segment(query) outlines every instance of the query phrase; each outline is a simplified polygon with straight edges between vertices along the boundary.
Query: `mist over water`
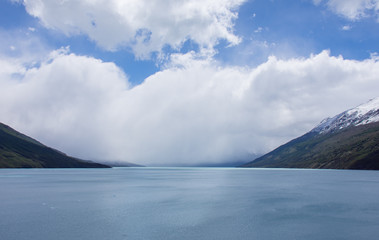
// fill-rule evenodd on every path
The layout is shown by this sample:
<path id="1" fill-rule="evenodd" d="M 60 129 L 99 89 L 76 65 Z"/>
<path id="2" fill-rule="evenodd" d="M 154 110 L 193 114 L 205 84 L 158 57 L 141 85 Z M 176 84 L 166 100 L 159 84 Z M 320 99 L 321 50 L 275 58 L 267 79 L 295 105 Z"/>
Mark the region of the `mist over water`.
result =
<path id="1" fill-rule="evenodd" d="M 379 172 L 375 171 L 298 170 L 267 169 L 197 168 L 115 168 L 111 169 L 0 169 L 0 231 L 1 239 L 24 240 L 29 239 L 83 240 L 110 239 L 114 240 L 131 239 L 258 239 L 264 240 L 285 239 L 339 239 L 350 240 L 361 239 L 376 240 L 379 233 Z"/>

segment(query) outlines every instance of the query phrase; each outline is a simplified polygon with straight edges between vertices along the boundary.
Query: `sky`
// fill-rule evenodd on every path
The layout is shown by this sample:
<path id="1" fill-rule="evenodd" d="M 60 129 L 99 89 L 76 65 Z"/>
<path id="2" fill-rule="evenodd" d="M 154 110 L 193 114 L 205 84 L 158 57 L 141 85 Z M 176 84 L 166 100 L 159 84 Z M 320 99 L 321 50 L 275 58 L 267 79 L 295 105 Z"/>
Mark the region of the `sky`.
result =
<path id="1" fill-rule="evenodd" d="M 130 162 L 150 166 L 230 166 L 249 161 L 312 129 L 322 120 L 379 96 L 379 0 L 154 0 L 82 0 L 0 0 L 0 121 L 50 146 L 76 157 L 102 162 Z"/>

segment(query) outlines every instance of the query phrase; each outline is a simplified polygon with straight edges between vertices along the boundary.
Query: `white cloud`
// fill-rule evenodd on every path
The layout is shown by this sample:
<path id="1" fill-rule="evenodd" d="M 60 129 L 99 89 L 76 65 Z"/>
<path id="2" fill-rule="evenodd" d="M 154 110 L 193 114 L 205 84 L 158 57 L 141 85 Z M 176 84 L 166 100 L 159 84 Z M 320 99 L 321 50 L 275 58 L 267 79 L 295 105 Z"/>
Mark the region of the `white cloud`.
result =
<path id="1" fill-rule="evenodd" d="M 190 40 L 198 44 L 202 48 L 212 48 L 220 39 L 224 39 L 231 44 L 237 44 L 241 40 L 233 32 L 233 22 L 237 17 L 237 8 L 246 0 L 205 0 L 201 1 L 195 0 L 117 0 L 81 1 L 71 0 L 59 1 L 39 0 L 22 1 L 29 14 L 38 18 L 46 27 L 58 30 L 68 35 L 85 34 L 103 48 L 110 50 L 115 50 L 121 47 L 131 48 L 138 58 L 148 58 L 152 52 L 159 52 L 168 45 L 175 49 L 180 49 L 185 41 Z"/>
<path id="2" fill-rule="evenodd" d="M 258 27 L 255 31 L 254 29 L 254 33 L 258 33 L 262 32 L 263 28 L 262 27 Z"/>
<path id="3" fill-rule="evenodd" d="M 351 20 L 357 20 L 363 17 L 365 17 L 369 15 L 373 15 L 379 19 L 379 0 L 326 0 L 325 2 L 330 9 L 335 12 Z M 316 5 L 320 4 L 324 0 L 313 0 L 313 1 Z"/>
<path id="4" fill-rule="evenodd" d="M 40 37 L 26 29 L 9 30 L 7 31 L 0 29 L 0 55 L 12 57 L 17 57 L 18 61 L 22 59 L 29 62 L 38 61 L 46 56 L 51 50 L 48 45 L 43 42 Z"/>
<path id="5" fill-rule="evenodd" d="M 173 55 L 167 69 L 156 73 L 134 88 L 130 88 L 123 72 L 112 63 L 106 63 L 91 57 L 79 56 L 62 51 L 55 51 L 40 66 L 29 69 L 19 62 L 1 58 L 1 64 L 5 67 L 0 70 L 0 120 L 48 144 L 74 156 L 98 160 L 120 160 L 150 165 L 168 164 L 175 165 L 218 163 L 240 160 L 249 154 L 266 152 L 289 140 L 306 132 L 325 117 L 330 116 L 377 96 L 379 88 L 379 62 L 375 59 L 355 61 L 330 56 L 326 51 L 304 59 L 279 60 L 274 57 L 255 68 L 223 67 L 213 60 L 197 60 L 194 53 Z"/>
<path id="6" fill-rule="evenodd" d="M 2 64 L 6 63 L 7 68 L 0 72 L 0 100 L 0 113 L 3 121 L 10 122 L 41 140 L 75 155 L 94 157 L 97 153 L 101 156 L 106 154 L 105 150 L 108 146 L 106 142 L 110 136 L 106 134 L 113 125 L 109 120 L 108 109 L 114 99 L 118 98 L 117 94 L 127 89 L 128 83 L 124 73 L 112 63 L 104 63 L 96 59 L 66 53 L 67 49 L 51 52 L 48 59 L 40 64 L 40 66 L 28 69 L 19 62 L 11 59 L 2 59 Z"/>
<path id="7" fill-rule="evenodd" d="M 349 25 L 344 25 L 344 27 L 343 25 L 341 29 L 344 31 L 348 31 L 351 30 L 351 26 Z"/>

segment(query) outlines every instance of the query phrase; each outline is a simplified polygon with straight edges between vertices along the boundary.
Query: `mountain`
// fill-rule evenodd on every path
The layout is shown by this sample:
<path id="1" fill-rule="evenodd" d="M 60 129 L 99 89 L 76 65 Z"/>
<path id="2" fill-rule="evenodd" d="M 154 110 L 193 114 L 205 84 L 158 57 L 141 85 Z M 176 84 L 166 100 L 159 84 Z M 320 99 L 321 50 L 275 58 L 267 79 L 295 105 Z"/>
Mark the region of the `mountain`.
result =
<path id="1" fill-rule="evenodd" d="M 334 132 L 341 129 L 346 128 L 350 126 L 358 126 L 367 124 L 375 122 L 379 122 L 379 96 L 378 98 L 372 99 L 366 103 L 358 106 L 358 107 L 348 110 L 333 117 L 324 119 L 321 123 L 312 130 L 313 132 L 322 133 L 327 133 Z"/>
<path id="2" fill-rule="evenodd" d="M 109 166 L 79 159 L 71 157 L 57 150 L 50 148 L 31 138 L 21 133 L 20 133 L 6 125 L 0 123 L 0 168 L 109 168 Z"/>
<path id="3" fill-rule="evenodd" d="M 240 167 L 258 167 L 281 168 L 313 168 L 336 169 L 356 169 L 379 170 L 379 98 L 375 98 L 366 103 L 337 115 L 331 118 L 324 119 L 321 123 L 309 132 L 304 135 L 289 142 L 253 161 L 243 165 Z"/>
<path id="4" fill-rule="evenodd" d="M 114 167 L 146 167 L 143 165 L 141 165 L 129 162 L 121 161 L 123 162 L 117 161 L 110 161 L 108 160 L 106 161 L 109 166 Z"/>

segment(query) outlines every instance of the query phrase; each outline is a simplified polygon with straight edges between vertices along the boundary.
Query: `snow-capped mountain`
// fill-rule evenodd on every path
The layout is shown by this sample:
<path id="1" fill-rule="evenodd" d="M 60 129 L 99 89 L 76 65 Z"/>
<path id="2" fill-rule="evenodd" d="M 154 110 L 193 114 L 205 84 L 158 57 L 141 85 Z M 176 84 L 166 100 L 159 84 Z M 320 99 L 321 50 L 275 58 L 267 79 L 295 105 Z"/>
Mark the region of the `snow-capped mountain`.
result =
<path id="1" fill-rule="evenodd" d="M 366 103 L 360 105 L 356 107 L 341 113 L 331 118 L 327 118 L 320 122 L 320 124 L 310 131 L 312 132 L 325 133 L 331 132 L 351 126 L 357 126 L 375 122 L 379 122 L 379 97 L 372 99 Z"/>
<path id="2" fill-rule="evenodd" d="M 331 118 L 327 118 L 311 131 L 295 139 L 252 161 L 241 166 L 241 167 L 298 168 L 346 169 L 379 170 L 379 98 L 375 98 L 364 104 L 346 111 Z"/>

